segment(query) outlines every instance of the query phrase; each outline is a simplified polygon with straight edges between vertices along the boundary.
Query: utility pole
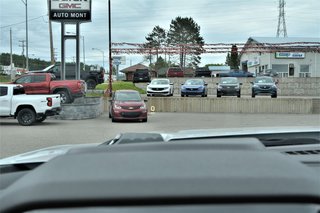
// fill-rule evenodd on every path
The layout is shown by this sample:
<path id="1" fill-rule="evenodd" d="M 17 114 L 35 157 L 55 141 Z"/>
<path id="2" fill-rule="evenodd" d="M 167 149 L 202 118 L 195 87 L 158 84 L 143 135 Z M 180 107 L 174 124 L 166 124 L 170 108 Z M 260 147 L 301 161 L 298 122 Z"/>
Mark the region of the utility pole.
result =
<path id="1" fill-rule="evenodd" d="M 278 24 L 276 37 L 280 37 L 280 36 L 283 32 L 283 37 L 287 37 L 286 23 L 285 18 L 285 14 L 284 7 L 286 3 L 285 4 L 285 0 L 279 0 L 279 9 Z"/>
<path id="2" fill-rule="evenodd" d="M 51 60 L 51 64 L 55 64 L 55 57 L 53 43 L 52 27 L 52 24 L 50 18 L 48 21 L 49 25 L 49 29 L 50 45 L 50 50 Z M 50 14 L 49 1 L 49 0 L 47 2 L 48 10 L 48 14 Z"/>
<path id="3" fill-rule="evenodd" d="M 13 71 L 13 65 L 12 50 L 12 30 L 10 27 L 10 62 L 11 76 L 11 81 L 13 81 L 15 76 L 15 73 Z"/>
<path id="4" fill-rule="evenodd" d="M 28 0 L 20 0 L 24 3 L 22 4 L 25 4 L 26 12 L 26 70 L 29 70 L 28 53 L 28 42 L 29 44 L 28 39 Z"/>

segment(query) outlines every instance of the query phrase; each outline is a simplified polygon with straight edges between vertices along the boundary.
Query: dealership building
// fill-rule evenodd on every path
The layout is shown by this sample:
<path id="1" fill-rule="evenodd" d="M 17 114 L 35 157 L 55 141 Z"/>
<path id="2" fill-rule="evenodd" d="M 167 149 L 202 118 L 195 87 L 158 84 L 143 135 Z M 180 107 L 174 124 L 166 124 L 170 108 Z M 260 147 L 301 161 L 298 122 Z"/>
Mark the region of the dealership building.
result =
<path id="1" fill-rule="evenodd" d="M 287 38 L 271 37 L 250 37 L 241 51 L 240 56 L 240 66 L 242 70 L 246 70 L 255 74 L 271 72 L 277 72 L 279 77 L 320 77 L 320 38 L 293 38 L 285 37 Z"/>

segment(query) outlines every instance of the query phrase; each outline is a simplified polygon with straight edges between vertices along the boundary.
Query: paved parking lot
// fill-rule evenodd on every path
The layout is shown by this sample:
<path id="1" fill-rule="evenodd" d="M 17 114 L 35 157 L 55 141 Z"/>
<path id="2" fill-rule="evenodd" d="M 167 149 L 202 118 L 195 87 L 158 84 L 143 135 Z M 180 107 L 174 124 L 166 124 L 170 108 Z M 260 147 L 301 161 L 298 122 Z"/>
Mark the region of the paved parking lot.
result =
<path id="1" fill-rule="evenodd" d="M 0 158 L 1 158 L 45 147 L 64 144 L 95 143 L 104 142 L 111 138 L 115 137 L 119 132 L 171 132 L 189 129 L 205 129 L 235 127 L 251 127 L 258 126 L 262 127 L 267 126 L 306 126 L 310 125 L 315 126 L 320 126 L 320 114 L 309 115 L 295 114 L 257 114 L 215 113 L 155 113 L 150 115 L 147 123 L 131 122 L 126 122 L 112 123 L 107 113 L 95 119 L 85 120 L 64 120 L 48 119 L 43 123 L 28 127 L 24 127 L 19 125 L 16 120 L 7 118 L 0 118 Z"/>

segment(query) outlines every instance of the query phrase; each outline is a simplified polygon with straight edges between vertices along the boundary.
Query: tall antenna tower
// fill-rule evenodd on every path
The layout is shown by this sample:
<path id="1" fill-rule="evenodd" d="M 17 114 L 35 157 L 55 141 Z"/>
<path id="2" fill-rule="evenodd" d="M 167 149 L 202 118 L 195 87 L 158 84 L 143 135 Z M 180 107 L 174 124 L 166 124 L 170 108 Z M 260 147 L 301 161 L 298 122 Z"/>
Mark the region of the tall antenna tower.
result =
<path id="1" fill-rule="evenodd" d="M 285 18 L 285 13 L 284 8 L 285 4 L 285 0 L 279 0 L 279 11 L 278 24 L 277 33 L 276 37 L 280 37 L 280 35 L 282 35 L 283 32 L 283 37 L 287 37 L 286 23 Z"/>

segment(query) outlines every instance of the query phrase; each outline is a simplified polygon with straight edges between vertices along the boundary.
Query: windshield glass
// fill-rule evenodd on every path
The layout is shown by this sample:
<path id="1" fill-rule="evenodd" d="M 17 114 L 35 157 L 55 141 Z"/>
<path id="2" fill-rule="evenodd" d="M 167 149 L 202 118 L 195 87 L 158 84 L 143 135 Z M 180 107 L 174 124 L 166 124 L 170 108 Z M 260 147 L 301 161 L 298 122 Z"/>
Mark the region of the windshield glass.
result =
<path id="1" fill-rule="evenodd" d="M 187 80 L 185 83 L 185 85 L 203 85 L 204 84 L 202 80 L 194 79 L 190 79 L 192 80 Z"/>
<path id="2" fill-rule="evenodd" d="M 151 85 L 168 85 L 169 84 L 169 80 L 165 79 L 156 79 L 158 80 L 153 80 L 151 81 Z"/>
<path id="3" fill-rule="evenodd" d="M 255 83 L 273 83 L 273 80 L 270 78 L 256 78 L 255 81 Z"/>
<path id="4" fill-rule="evenodd" d="M 134 175 L 147 173 L 155 178 L 167 178 L 174 187 L 176 182 L 186 186 L 180 189 L 185 193 L 191 192 L 200 181 L 205 191 L 207 182 L 206 168 L 233 185 L 230 176 L 240 173 L 245 177 L 247 171 L 258 166 L 267 179 L 274 177 L 264 165 L 272 167 L 272 163 L 256 158 L 251 159 L 252 167 L 232 167 L 235 158 L 229 155 L 229 143 L 235 153 L 243 150 L 237 142 L 257 145 L 262 156 L 265 151 L 275 152 L 285 158 L 313 159 L 320 156 L 318 150 L 309 150 L 309 146 L 302 147 L 300 143 L 308 143 L 317 139 L 308 137 L 300 131 L 320 130 L 320 0 L 243 0 L 26 0 L 0 0 L 0 83 L 20 86 L 24 89 L 2 89 L 0 96 L 0 198 L 12 192 L 33 192 L 17 188 L 25 176 L 32 178 L 30 174 L 38 164 L 52 165 L 43 163 L 66 155 L 81 154 L 82 150 L 97 150 L 99 157 L 127 146 L 129 152 L 139 150 L 138 155 L 147 166 L 153 156 L 139 155 L 150 150 L 140 148 L 137 144 L 143 142 L 143 147 L 159 143 L 159 150 L 173 156 L 179 156 L 180 147 L 188 143 L 188 148 L 182 150 L 194 158 L 189 161 L 177 158 L 170 160 L 164 157 L 151 171 L 145 171 L 138 165 L 133 173 L 135 181 L 146 184 L 142 187 L 123 184 L 122 188 L 135 197 L 132 202 L 126 198 L 113 201 L 115 205 L 124 203 L 128 205 L 145 204 L 144 196 L 154 204 L 166 205 L 166 199 L 154 197 L 144 190 L 153 190 L 154 182 Z M 99 194 L 108 191 L 114 196 L 121 195 L 116 186 L 110 189 L 89 185 L 97 178 L 103 181 L 114 180 L 125 181 L 130 179 L 122 165 L 136 164 L 134 160 L 119 160 L 118 152 L 110 157 L 111 162 L 121 175 L 104 179 L 99 173 L 109 172 L 102 165 L 89 181 L 79 176 L 88 173 L 86 168 L 97 168 L 97 161 L 74 167 L 83 169 L 81 174 L 66 169 L 60 174 L 81 179 L 70 184 L 71 190 L 60 193 L 67 195 L 80 184 L 89 190 L 87 194 L 76 190 L 84 202 L 75 202 L 70 197 L 69 202 L 94 205 L 96 200 L 113 205 L 107 198 L 85 199 L 94 189 Z M 254 196 L 255 187 L 250 187 L 251 180 L 259 190 L 269 180 L 239 178 L 239 182 L 249 183 L 249 187 L 241 185 L 234 188 L 248 190 L 248 196 L 240 196 L 236 191 L 230 196 L 222 196 L 233 199 L 237 195 L 242 202 L 249 197 L 262 204 L 277 201 L 277 183 L 271 187 L 268 196 Z M 172 198 L 181 204 L 194 199 L 198 204 L 212 202 L 210 194 L 198 194 L 177 198 L 175 188 L 170 188 L 172 193 Z M 214 161 L 209 154 L 207 160 L 199 161 L 193 153 L 202 149 L 215 152 L 226 160 Z M 181 171 L 180 175 L 189 178 L 189 173 L 197 177 L 199 181 L 183 182 L 166 171 Z M 304 202 L 304 198 L 316 198 L 300 192 L 290 198 Z M 12 166 L 8 168 L 1 168 L 1 160 L 16 155 L 20 157 L 7 160 Z M 51 172 L 52 179 L 42 176 L 44 180 L 53 181 L 52 190 L 57 193 L 55 171 Z M 269 148 L 264 145 L 264 141 L 287 146 Z M 55 200 L 37 202 L 44 207 L 56 204 Z M 11 212 L 19 211 L 21 206 L 29 207 L 33 205 L 17 203 Z M 197 164 L 205 173 L 198 173 L 189 166 Z M 222 169 L 231 169 L 224 175 L 213 165 L 220 165 Z M 30 197 L 21 195 L 15 199 L 3 199 L 14 202 Z M 224 192 L 224 188 L 217 183 L 211 187 L 219 186 L 216 192 Z M 320 171 L 317 158 L 311 165 Z M 43 81 L 37 80 L 36 75 L 48 76 Z M 209 167 L 204 167 L 203 162 L 215 162 Z M 13 174 L 3 178 L 2 170 Z M 2 183 L 2 179 L 10 185 L 6 190 Z M 161 148 L 164 139 L 169 148 Z M 291 185 L 302 186 L 288 181 L 288 191 Z M 238 155 L 250 156 L 250 151 Z M 289 205 L 292 200 L 284 198 Z M 175 168 L 173 162 L 181 164 Z M 297 133 L 288 135 L 289 130 Z M 22 178 L 14 173 L 22 173 Z M 298 181 L 303 178 L 293 176 Z M 153 193 L 163 193 L 162 189 Z M 133 189 L 140 190 L 138 195 Z M 160 171 L 158 176 L 154 171 Z"/>
<path id="5" fill-rule="evenodd" d="M 220 83 L 221 84 L 234 84 L 238 83 L 238 82 L 237 78 L 221 78 Z"/>
<path id="6" fill-rule="evenodd" d="M 141 101 L 141 95 L 140 97 L 139 93 L 135 92 L 116 92 L 115 95 L 115 100 L 118 101 Z"/>

